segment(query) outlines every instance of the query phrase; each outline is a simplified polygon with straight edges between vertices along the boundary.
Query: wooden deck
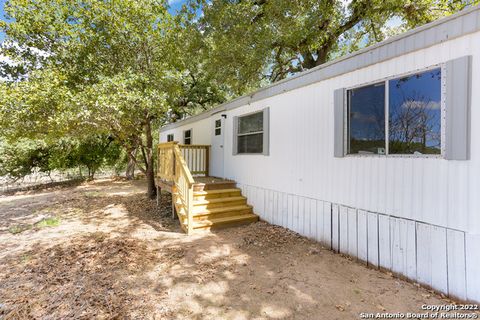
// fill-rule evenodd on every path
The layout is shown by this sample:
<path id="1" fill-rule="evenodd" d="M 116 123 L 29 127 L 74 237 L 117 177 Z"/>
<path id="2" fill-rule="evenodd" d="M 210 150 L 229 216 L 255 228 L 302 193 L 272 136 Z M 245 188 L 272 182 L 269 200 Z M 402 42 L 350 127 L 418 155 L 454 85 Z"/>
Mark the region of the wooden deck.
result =
<path id="1" fill-rule="evenodd" d="M 208 176 L 202 176 L 200 177 L 193 177 L 194 181 L 194 191 L 213 190 L 223 189 L 230 188 L 235 188 L 236 182 L 232 180 Z M 156 176 L 156 183 L 158 187 L 162 190 L 172 193 L 172 190 L 174 183 L 173 181 L 167 181 L 160 178 Z"/>

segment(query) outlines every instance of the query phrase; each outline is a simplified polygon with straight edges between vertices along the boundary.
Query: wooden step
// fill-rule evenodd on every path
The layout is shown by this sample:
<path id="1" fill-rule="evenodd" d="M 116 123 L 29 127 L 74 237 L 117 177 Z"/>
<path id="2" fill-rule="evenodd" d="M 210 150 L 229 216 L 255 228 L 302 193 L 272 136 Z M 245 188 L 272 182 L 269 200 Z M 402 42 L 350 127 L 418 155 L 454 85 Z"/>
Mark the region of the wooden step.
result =
<path id="1" fill-rule="evenodd" d="M 200 191 L 215 190 L 219 190 L 235 188 L 236 187 L 236 183 L 232 181 L 224 181 L 226 182 L 206 183 L 195 183 L 193 186 L 194 191 Z"/>
<path id="2" fill-rule="evenodd" d="M 194 208 L 193 212 L 193 216 L 195 217 L 205 215 L 212 215 L 224 213 L 229 213 L 233 215 L 237 214 L 237 212 L 247 210 L 252 210 L 252 206 L 245 204 L 244 205 L 232 206 L 223 207 L 208 209 L 200 209 Z"/>
<path id="3" fill-rule="evenodd" d="M 193 211 L 193 220 L 198 221 L 207 219 L 229 217 L 237 215 L 248 214 L 253 212 L 253 207 L 245 203 L 238 205 L 231 205 L 205 209 L 201 206 L 194 206 Z M 185 207 L 183 205 L 179 200 L 175 205 L 176 211 L 180 221 L 186 223 L 187 216 Z M 245 197 L 243 201 L 246 201 Z M 232 204 L 235 202 L 231 202 Z"/>
<path id="4" fill-rule="evenodd" d="M 241 196 L 241 190 L 237 188 L 231 188 L 227 189 L 215 190 L 197 191 L 194 191 L 194 200 L 204 200 L 216 198 Z"/>
<path id="5" fill-rule="evenodd" d="M 209 199 L 198 200 L 194 200 L 193 204 L 194 208 L 194 210 L 201 210 L 217 208 L 222 207 L 226 207 L 237 206 L 246 204 L 247 199 L 245 197 L 241 196 L 237 196 L 235 197 L 225 197 Z"/>
<path id="6" fill-rule="evenodd" d="M 194 230 L 209 230 L 215 228 L 219 228 L 250 223 L 258 221 L 258 216 L 254 214 L 243 214 L 241 215 L 237 215 L 230 217 L 216 218 L 208 220 L 196 221 L 193 226 Z"/>
<path id="7" fill-rule="evenodd" d="M 225 212 L 213 214 L 202 215 L 194 216 L 193 219 L 194 222 L 208 220 L 220 218 L 225 218 L 232 217 L 240 215 L 248 214 L 252 214 L 254 210 L 250 209 L 244 209 L 246 210 L 237 211 L 233 213 L 231 212 Z"/>
<path id="8" fill-rule="evenodd" d="M 247 204 L 247 198 L 242 195 L 241 189 L 235 187 L 237 183 L 228 180 L 214 183 L 205 182 L 207 184 L 198 183 L 194 185 L 192 209 L 192 224 L 189 229 L 188 223 L 187 210 L 179 199 L 175 199 L 175 207 L 179 218 L 182 229 L 186 232 L 194 230 L 196 232 L 204 231 L 212 229 L 239 225 L 258 221 L 259 217 L 253 213 L 253 207 Z M 212 189 L 209 187 L 215 185 Z"/>

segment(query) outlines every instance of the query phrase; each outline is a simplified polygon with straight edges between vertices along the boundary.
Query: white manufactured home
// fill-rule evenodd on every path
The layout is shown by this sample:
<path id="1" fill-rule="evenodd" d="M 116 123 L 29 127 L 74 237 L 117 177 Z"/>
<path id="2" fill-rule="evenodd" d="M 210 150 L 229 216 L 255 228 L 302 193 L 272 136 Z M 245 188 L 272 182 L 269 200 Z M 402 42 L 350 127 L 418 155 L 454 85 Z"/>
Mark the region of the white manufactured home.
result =
<path id="1" fill-rule="evenodd" d="M 184 120 L 170 124 L 160 129 L 160 142 L 175 141 L 185 149 L 182 160 L 191 172 L 174 183 L 184 193 L 186 209 L 196 201 L 214 205 L 204 193 L 187 194 L 190 179 L 197 174 L 233 180 L 256 215 L 272 224 L 283 226 L 320 242 L 335 251 L 356 257 L 374 267 L 384 268 L 461 300 L 480 301 L 480 7 L 474 7 L 274 84 Z M 186 154 L 190 147 L 203 151 L 195 158 Z M 229 194 L 232 201 L 239 198 Z"/>

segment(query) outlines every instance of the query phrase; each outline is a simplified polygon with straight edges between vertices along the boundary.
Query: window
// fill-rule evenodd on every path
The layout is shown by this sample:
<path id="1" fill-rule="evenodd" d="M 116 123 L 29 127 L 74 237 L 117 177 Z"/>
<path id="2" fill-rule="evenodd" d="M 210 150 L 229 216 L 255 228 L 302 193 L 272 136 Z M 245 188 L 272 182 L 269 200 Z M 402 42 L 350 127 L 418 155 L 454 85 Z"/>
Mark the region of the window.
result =
<path id="1" fill-rule="evenodd" d="M 347 154 L 441 154 L 441 68 L 422 72 L 355 89 L 347 90 L 347 105 L 348 109 L 347 126 L 348 135 L 347 146 Z"/>
<path id="2" fill-rule="evenodd" d="M 235 118 L 234 152 L 234 154 L 268 154 L 268 108 L 264 109 L 264 110 Z"/>
<path id="3" fill-rule="evenodd" d="M 219 120 L 215 120 L 215 136 L 221 135 L 221 119 L 217 119 Z"/>
<path id="4" fill-rule="evenodd" d="M 190 130 L 185 130 L 184 133 L 184 144 L 186 145 L 190 145 L 192 141 L 192 129 L 188 129 Z"/>
<path id="5" fill-rule="evenodd" d="M 394 154 L 411 154 L 415 153 L 428 154 L 441 154 L 441 69 L 433 70 L 409 76 L 395 79 L 389 81 L 389 153 Z"/>
<path id="6" fill-rule="evenodd" d="M 348 92 L 349 118 L 349 153 L 356 153 L 385 154 L 385 83 L 381 83 L 347 91 Z"/>
<path id="7" fill-rule="evenodd" d="M 167 142 L 171 142 L 174 141 L 174 134 L 168 134 L 167 137 Z"/>

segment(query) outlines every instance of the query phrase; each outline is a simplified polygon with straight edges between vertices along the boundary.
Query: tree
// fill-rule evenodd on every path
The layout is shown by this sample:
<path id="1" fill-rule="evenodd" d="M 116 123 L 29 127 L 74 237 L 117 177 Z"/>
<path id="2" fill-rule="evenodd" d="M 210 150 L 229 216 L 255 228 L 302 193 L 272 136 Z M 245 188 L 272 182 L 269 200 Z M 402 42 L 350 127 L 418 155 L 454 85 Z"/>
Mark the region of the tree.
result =
<path id="1" fill-rule="evenodd" d="M 52 169 L 49 162 L 51 147 L 42 141 L 35 141 L 27 139 L 22 139 L 13 144 L 10 144 L 0 141 L 0 176 L 7 176 L 14 180 L 18 180 L 32 173 L 36 170 L 49 174 Z"/>
<path id="2" fill-rule="evenodd" d="M 88 171 L 88 178 L 93 179 L 97 170 L 103 166 L 113 166 L 120 157 L 120 148 L 114 141 L 113 137 L 103 135 L 94 135 L 83 138 L 76 143 L 72 151 L 76 166 L 85 166 Z M 60 154 L 65 154 L 65 151 Z"/>
<path id="3" fill-rule="evenodd" d="M 6 33 L 8 46 L 2 51 L 17 63 L 16 68 L 3 68 L 4 73 L 21 81 L 8 84 L 9 97 L 2 103 L 3 119 L 15 125 L 10 126 L 13 135 L 47 136 L 62 134 L 77 135 L 87 131 L 111 135 L 126 148 L 139 147 L 144 151 L 145 161 L 136 165 L 147 175 L 149 195 L 153 197 L 155 193 L 152 131 L 156 121 L 161 121 L 167 112 L 166 96 L 176 85 L 177 73 L 172 66 L 174 38 L 172 31 L 172 20 L 166 9 L 166 2 L 152 0 L 139 2 L 132 0 L 102 1 L 90 0 L 80 2 L 59 0 L 45 1 L 11 0 L 6 3 L 5 10 L 12 19 L 11 23 L 4 23 L 2 27 Z M 31 125 L 22 128 L 24 120 Z"/>
<path id="4" fill-rule="evenodd" d="M 30 174 L 37 172 L 45 173 L 50 176 L 50 173 L 55 170 L 62 171 L 77 168 L 86 167 L 88 171 L 88 178 L 93 179 L 96 172 L 100 167 L 107 166 L 111 167 L 115 165 L 120 156 L 121 150 L 119 145 L 110 136 L 93 135 L 76 138 L 60 138 L 54 141 L 35 140 L 26 138 L 22 138 L 14 142 L 7 143 L 4 141 L 0 140 L 0 176 L 6 176 L 15 180 L 20 179 Z"/>
<path id="5" fill-rule="evenodd" d="M 343 1 L 339 0 L 236 0 L 230 1 L 216 0 L 208 1 L 200 0 L 194 3 L 193 12 L 201 4 L 204 16 L 199 18 L 196 26 L 208 38 L 211 67 L 217 70 L 220 76 L 240 93 L 246 88 L 280 80 L 297 73 L 322 64 L 331 59 L 384 39 L 388 36 L 426 23 L 458 11 L 469 5 L 476 4 L 478 0 L 467 1 L 451 0 L 362 0 Z M 393 20 L 399 25 L 392 24 Z"/>
<path id="6" fill-rule="evenodd" d="M 187 28 L 189 21 L 187 16 L 172 17 L 167 10 L 168 4 L 166 0 L 114 0 L 107 1 L 87 0 L 81 1 L 69 0 L 36 1 L 30 0 L 8 0 L 5 6 L 6 13 L 12 18 L 10 23 L 0 23 L 7 36 L 2 53 L 10 58 L 13 64 L 0 66 L 0 75 L 17 81 L 2 85 L 1 89 L 6 95 L 0 98 L 0 123 L 9 137 L 47 138 L 53 136 L 109 135 L 124 147 L 130 160 L 146 175 L 148 183 L 148 193 L 152 198 L 155 194 L 154 171 L 153 133 L 156 127 L 170 119 L 174 120 L 223 101 L 226 97 L 211 75 L 202 71 L 203 65 L 198 52 L 206 49 L 200 31 L 192 32 Z M 141 159 L 137 156 L 135 149 L 140 151 Z"/>

